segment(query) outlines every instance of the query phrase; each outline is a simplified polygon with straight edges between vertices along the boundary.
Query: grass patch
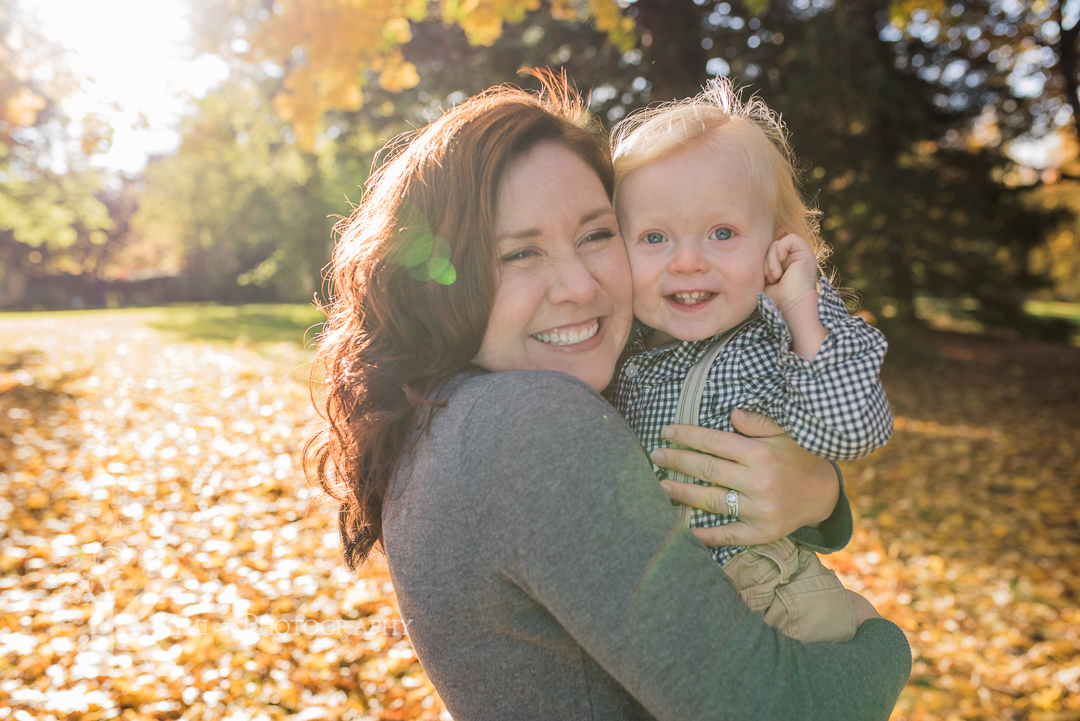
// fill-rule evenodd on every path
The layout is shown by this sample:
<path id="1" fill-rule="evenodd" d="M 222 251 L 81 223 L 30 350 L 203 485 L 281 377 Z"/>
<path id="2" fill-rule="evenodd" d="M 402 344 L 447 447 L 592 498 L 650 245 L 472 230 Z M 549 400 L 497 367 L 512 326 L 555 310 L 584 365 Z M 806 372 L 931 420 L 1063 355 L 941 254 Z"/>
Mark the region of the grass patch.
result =
<path id="1" fill-rule="evenodd" d="M 1050 301 L 1039 301 L 1031 300 L 1026 302 L 1023 307 L 1025 312 L 1038 317 L 1057 318 L 1068 321 L 1080 326 L 1080 303 L 1073 303 Z"/>
<path id="2" fill-rule="evenodd" d="M 237 306 L 200 305 L 162 308 L 146 325 L 156 330 L 179 333 L 188 339 L 234 342 L 238 340 L 257 344 L 266 343 L 292 342 L 305 347 L 311 345 L 326 318 L 312 306 L 296 304 L 254 304 Z"/>
<path id="3" fill-rule="evenodd" d="M 178 335 L 181 339 L 232 342 L 240 341 L 255 345 L 288 342 L 307 348 L 311 346 L 325 319 L 317 310 L 307 304 L 256 304 L 233 306 L 222 306 L 210 304 L 185 305 L 97 310 L 37 311 L 0 313 L 0 322 L 12 328 L 76 323 L 88 330 L 119 324 L 135 324 Z"/>
<path id="4" fill-rule="evenodd" d="M 71 319 L 118 317 L 128 317 L 149 316 L 171 308 L 165 307 L 132 307 L 128 308 L 68 310 L 0 311 L 0 322 L 13 321 L 24 323 L 29 323 L 46 318 Z"/>
<path id="5" fill-rule="evenodd" d="M 915 299 L 915 310 L 917 317 L 936 329 L 971 334 L 981 334 L 987 332 L 986 326 L 974 317 L 980 307 L 977 300 L 969 298 L 937 298 L 924 296 Z M 1052 301 L 1027 300 L 1023 305 L 1023 312 L 1034 318 L 1062 320 L 1075 326 L 1072 341 L 1074 345 L 1080 345 L 1080 303 Z"/>

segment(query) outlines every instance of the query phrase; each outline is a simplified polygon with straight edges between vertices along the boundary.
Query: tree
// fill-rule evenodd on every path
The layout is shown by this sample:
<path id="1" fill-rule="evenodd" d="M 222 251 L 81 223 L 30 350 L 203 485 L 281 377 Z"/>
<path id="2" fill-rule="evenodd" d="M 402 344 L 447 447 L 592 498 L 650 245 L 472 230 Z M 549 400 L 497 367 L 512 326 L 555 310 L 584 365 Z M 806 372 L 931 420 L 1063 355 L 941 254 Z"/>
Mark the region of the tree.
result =
<path id="1" fill-rule="evenodd" d="M 134 221 L 143 240 L 143 254 L 155 258 L 155 263 L 178 267 L 189 280 L 189 296 L 196 300 L 310 299 L 330 250 L 330 210 L 323 197 L 321 160 L 287 142 L 288 128 L 274 115 L 266 92 L 250 79 L 237 76 L 200 102 L 197 113 L 185 121 L 179 151 L 174 155 L 153 160 L 145 171 L 142 205 Z"/>
<path id="2" fill-rule="evenodd" d="M 137 219 L 144 238 L 157 237 L 183 249 L 181 263 L 191 277 L 216 274 L 212 292 L 220 297 L 236 279 L 249 286 L 258 285 L 296 299 L 300 288 L 309 296 L 320 285 L 322 268 L 328 263 L 333 216 L 349 213 L 349 203 L 357 200 L 375 152 L 391 137 L 425 123 L 442 100 L 458 91 L 461 81 L 477 91 L 505 79 L 508 58 L 487 56 L 498 51 L 475 43 L 495 41 L 495 31 L 519 37 L 518 45 L 528 51 L 537 43 L 520 39 L 522 25 L 504 25 L 520 2 L 497 4 L 495 15 L 463 12 L 448 2 L 438 6 L 458 19 L 425 10 L 424 19 L 409 27 L 412 40 L 400 49 L 411 56 L 395 59 L 399 79 L 402 67 L 420 68 L 424 77 L 408 87 L 370 69 L 388 66 L 381 59 L 359 62 L 355 54 L 300 50 L 281 65 L 268 59 L 267 47 L 285 47 L 280 39 L 270 40 L 256 32 L 300 13 L 311 23 L 327 23 L 327 44 L 341 48 L 361 47 L 374 58 L 364 39 L 386 8 L 403 3 L 365 6 L 362 14 L 351 3 L 315 2 L 306 7 L 315 9 L 309 18 L 300 2 L 283 8 L 278 19 L 257 3 L 236 0 L 224 6 L 214 3 L 205 7 L 203 42 L 228 55 L 233 64 L 234 79 L 214 97 L 213 104 L 204 103 L 186 131 L 178 156 L 157 161 L 147 172 L 147 210 Z M 219 193 L 208 183 L 191 184 L 186 178 L 192 171 L 206 177 L 209 163 L 226 178 L 234 201 L 247 197 L 252 181 L 248 171 L 226 166 L 237 162 L 281 169 L 299 167 L 270 182 L 257 181 L 260 208 L 295 208 L 270 224 L 273 243 L 255 243 L 254 225 L 222 220 L 222 215 L 236 215 L 236 208 L 223 208 Z M 574 44 L 584 50 L 590 42 L 612 43 L 629 25 L 621 15 L 604 20 L 605 0 L 575 10 L 566 4 L 564 23 L 579 32 Z M 314 56 L 319 77 L 352 87 L 363 99 L 361 108 L 341 101 L 341 94 L 298 91 L 297 78 L 306 78 L 315 87 L 308 55 Z M 235 119 L 245 115 L 275 129 L 273 139 L 240 130 Z M 204 147 L 209 137 L 197 128 L 216 127 L 211 152 Z M 581 21 L 590 18 L 607 31 L 586 28 Z M 220 103 L 231 107 L 227 121 L 221 117 Z M 258 149 L 268 142 L 273 152 L 268 156 Z M 288 73 L 295 54 L 303 59 Z M 288 122 L 275 121 L 271 107 Z M 314 105 L 295 105 L 303 96 Z M 465 65 L 455 63 L 458 57 L 469 57 Z M 330 58 L 343 65 L 331 68 Z M 244 149 L 235 141 L 244 136 Z"/>
<path id="3" fill-rule="evenodd" d="M 762 93 L 784 116 L 793 131 L 797 150 L 810 168 L 810 188 L 820 200 L 825 235 L 836 249 L 835 261 L 877 314 L 912 319 L 917 298 L 928 295 L 975 299 L 980 320 L 995 325 L 1032 327 L 1020 309 L 1025 295 L 1046 283 L 1029 271 L 1029 256 L 1060 218 L 1026 205 L 1019 191 L 999 181 L 1011 164 L 1002 144 L 980 143 L 975 131 L 982 116 L 985 88 L 960 82 L 946 97 L 940 79 L 925 78 L 917 63 L 904 61 L 909 50 L 890 41 L 890 4 L 882 2 L 838 2 L 831 11 L 800 17 L 781 7 L 762 15 L 755 35 L 761 42 L 743 57 L 761 68 Z M 1011 92 L 1007 83 L 999 83 L 995 91 L 999 96 Z M 785 36 L 781 45 L 774 41 L 778 32 Z"/>
<path id="4" fill-rule="evenodd" d="M 238 47 L 247 58 L 258 63 L 268 62 L 279 66 L 284 76 L 273 103 L 281 116 L 291 124 L 301 149 L 312 150 L 324 115 L 332 111 L 358 111 L 364 106 L 366 89 L 375 81 L 379 87 L 392 93 L 417 86 L 421 79 L 415 63 L 404 56 L 403 48 L 414 40 L 413 27 L 427 23 L 440 23 L 446 28 L 460 29 L 470 46 L 490 47 L 501 37 L 507 24 L 519 24 L 540 8 L 540 0 L 436 0 L 375 0 L 361 4 L 348 0 L 283 0 L 268 10 L 264 5 L 234 0 L 226 9 L 232 22 L 218 24 L 208 35 L 227 42 L 231 51 Z M 572 21 L 588 19 L 614 43 L 628 50 L 633 44 L 633 21 L 623 15 L 615 0 L 550 0 L 547 11 L 553 19 Z"/>
<path id="5" fill-rule="evenodd" d="M 55 48 L 44 41 L 11 1 L 0 5 L 0 261 L 0 282 L 17 272 L 33 278 L 60 273 L 96 278 L 122 244 L 125 223 L 131 212 L 131 203 L 122 201 L 123 190 L 106 191 L 101 173 L 89 167 L 88 158 L 107 143 L 110 131 L 92 118 L 82 119 L 80 137 L 74 135 L 72 125 L 58 104 L 73 83 Z"/>
<path id="6" fill-rule="evenodd" d="M 863 294 L 865 306 L 880 316 L 911 322 L 920 297 L 941 295 L 975 300 L 983 321 L 1029 327 L 1020 309 L 1023 297 L 1047 281 L 1031 270 L 1030 256 L 1062 216 L 1030 205 L 1011 181 L 1017 165 L 1006 153 L 1008 140 L 1039 132 L 1052 105 L 1025 90 L 1022 61 L 1006 40 L 1021 33 L 1010 29 L 1021 15 L 1002 4 L 887 0 L 761 0 L 738 2 L 639 0 L 629 5 L 616 27 L 631 21 L 639 43 L 633 47 L 597 21 L 599 5 L 491 3 L 502 12 L 490 25 L 479 46 L 475 28 L 453 15 L 455 4 L 384 2 L 346 8 L 336 0 L 292 0 L 273 15 L 260 4 L 231 0 L 214 15 L 209 43 L 233 48 L 236 71 L 262 78 L 304 148 L 321 158 L 367 157 L 397 132 L 423 124 L 445 106 L 498 82 L 531 83 L 514 72 L 522 66 L 559 66 L 591 93 L 593 111 L 609 125 L 644 103 L 692 95 L 714 74 L 730 74 L 782 113 L 807 172 L 807 188 L 823 211 L 823 229 L 845 282 Z M 1025 27 L 1048 38 L 1045 17 L 1049 5 L 1035 3 Z M 322 178 L 338 188 L 362 181 L 363 171 Z M 375 27 L 381 40 L 364 43 Z M 984 31 L 998 39 L 983 45 Z M 975 31 L 996 16 L 998 24 Z"/>
<path id="7" fill-rule="evenodd" d="M 946 2 L 942 0 L 906 0 L 891 3 L 884 36 L 895 44 L 903 63 L 939 92 L 934 99 L 939 105 L 974 104 L 978 110 L 988 112 L 1000 143 L 1025 135 L 1041 136 L 1067 127 L 1075 135 L 1080 114 L 1078 47 L 1080 3 L 1057 0 L 1037 0 L 1033 2 L 1002 2 L 995 0 L 975 0 L 967 2 Z"/>

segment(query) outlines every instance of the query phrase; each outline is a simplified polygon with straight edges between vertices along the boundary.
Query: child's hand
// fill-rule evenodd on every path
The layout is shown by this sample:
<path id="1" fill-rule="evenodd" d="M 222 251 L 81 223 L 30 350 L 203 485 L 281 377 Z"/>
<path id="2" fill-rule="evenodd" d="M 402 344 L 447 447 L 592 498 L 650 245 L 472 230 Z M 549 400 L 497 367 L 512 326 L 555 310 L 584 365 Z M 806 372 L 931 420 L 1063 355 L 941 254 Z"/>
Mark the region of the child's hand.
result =
<path id="1" fill-rule="evenodd" d="M 765 293 L 777 306 L 785 316 L 796 305 L 811 301 L 816 316 L 817 298 L 817 283 L 818 265 L 813 251 L 805 239 L 793 234 L 788 234 L 772 243 L 765 258 Z"/>
<path id="2" fill-rule="evenodd" d="M 765 294 L 776 304 L 792 334 L 794 352 L 808 361 L 813 362 L 828 333 L 820 322 L 817 307 L 818 299 L 817 280 L 818 268 L 814 252 L 803 238 L 793 234 L 788 234 L 772 243 L 765 258 Z"/>

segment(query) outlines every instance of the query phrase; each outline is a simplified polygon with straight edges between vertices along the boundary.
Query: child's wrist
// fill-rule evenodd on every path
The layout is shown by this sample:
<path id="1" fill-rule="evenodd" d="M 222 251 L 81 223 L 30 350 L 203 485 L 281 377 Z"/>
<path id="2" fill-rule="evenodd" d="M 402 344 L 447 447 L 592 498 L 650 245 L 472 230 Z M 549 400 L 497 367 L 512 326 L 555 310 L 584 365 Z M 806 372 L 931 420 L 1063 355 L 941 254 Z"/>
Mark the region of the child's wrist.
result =
<path id="1" fill-rule="evenodd" d="M 825 340 L 828 332 L 820 321 L 818 310 L 818 294 L 816 290 L 804 292 L 780 309 L 793 340 L 793 351 L 798 355 L 809 361 L 813 361 Z"/>
<path id="2" fill-rule="evenodd" d="M 793 323 L 806 322 L 811 319 L 818 321 L 818 305 L 819 293 L 816 288 L 806 289 L 787 299 L 782 299 L 775 304 L 790 327 Z"/>

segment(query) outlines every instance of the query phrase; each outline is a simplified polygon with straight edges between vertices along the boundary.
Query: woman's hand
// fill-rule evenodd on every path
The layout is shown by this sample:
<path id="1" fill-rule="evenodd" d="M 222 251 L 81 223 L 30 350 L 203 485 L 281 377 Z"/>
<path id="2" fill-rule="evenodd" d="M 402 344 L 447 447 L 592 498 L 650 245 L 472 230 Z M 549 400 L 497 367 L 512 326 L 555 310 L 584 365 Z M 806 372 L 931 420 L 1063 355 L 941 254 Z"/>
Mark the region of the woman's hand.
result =
<path id="1" fill-rule="evenodd" d="M 839 481 L 831 463 L 799 447 L 770 418 L 736 409 L 732 414 L 732 424 L 743 435 L 694 426 L 672 425 L 665 429 L 665 438 L 688 449 L 665 448 L 654 451 L 652 458 L 657 465 L 709 482 L 710 486 L 665 481 L 661 484 L 670 498 L 686 505 L 716 513 L 727 513 L 726 494 L 730 488 L 739 492 L 739 522 L 693 531 L 706 546 L 760 544 L 784 537 L 803 526 L 819 523 L 830 516 L 839 498 Z"/>

